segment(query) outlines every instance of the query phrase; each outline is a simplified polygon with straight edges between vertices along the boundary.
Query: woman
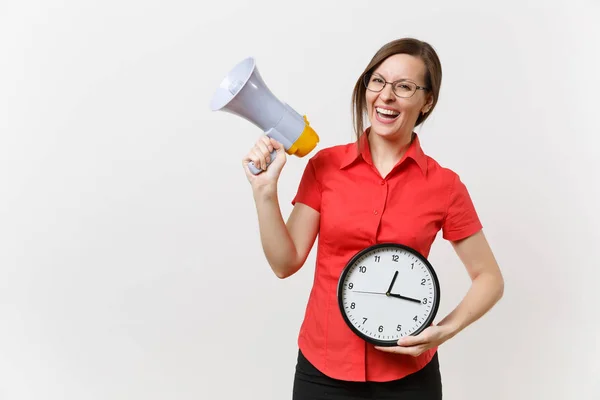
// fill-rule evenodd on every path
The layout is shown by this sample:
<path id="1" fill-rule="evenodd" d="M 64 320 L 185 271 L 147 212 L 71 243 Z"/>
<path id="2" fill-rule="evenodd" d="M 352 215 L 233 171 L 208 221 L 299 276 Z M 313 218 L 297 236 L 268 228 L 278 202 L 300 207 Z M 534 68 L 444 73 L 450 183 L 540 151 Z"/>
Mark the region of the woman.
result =
<path id="1" fill-rule="evenodd" d="M 442 74 L 438 56 L 429 44 L 412 38 L 406 38 L 387 43 L 377 52 L 356 83 L 353 95 L 353 111 L 357 141 L 353 143 L 322 149 L 309 159 L 293 203 L 294 207 L 287 222 L 283 220 L 277 198 L 277 183 L 287 156 L 281 144 L 263 135 L 242 161 L 254 194 L 264 252 L 273 271 L 280 278 L 289 277 L 300 269 L 319 235 L 314 283 L 298 339 L 299 349 L 294 385 L 294 399 L 442 399 L 442 387 L 437 352 L 439 346 L 485 314 L 503 295 L 503 277 L 483 233 L 481 224 L 467 190 L 457 174 L 424 154 L 414 129 L 430 115 L 438 100 Z M 453 246 L 472 279 L 472 284 L 461 303 L 447 316 L 418 335 L 401 338 L 395 347 L 379 347 L 368 344 L 348 328 L 337 306 L 336 289 L 341 271 L 355 253 L 378 242 L 395 242 L 410 246 L 426 257 L 439 229 Z M 265 169 L 260 175 L 252 175 L 246 166 L 251 161 Z M 272 149 L 277 149 L 276 159 L 266 168 Z M 371 125 L 363 131 L 363 117 L 366 113 Z"/>

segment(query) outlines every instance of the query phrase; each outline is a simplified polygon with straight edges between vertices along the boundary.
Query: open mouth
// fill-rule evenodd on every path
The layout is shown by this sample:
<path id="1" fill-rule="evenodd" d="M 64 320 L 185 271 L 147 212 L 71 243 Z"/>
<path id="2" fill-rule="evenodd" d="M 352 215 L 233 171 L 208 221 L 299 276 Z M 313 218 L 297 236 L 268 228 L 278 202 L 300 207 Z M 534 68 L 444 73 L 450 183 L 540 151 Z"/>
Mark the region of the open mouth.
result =
<path id="1" fill-rule="evenodd" d="M 378 107 L 375 108 L 376 112 L 379 118 L 383 121 L 390 122 L 396 119 L 397 119 L 400 114 L 398 111 L 391 110 Z"/>

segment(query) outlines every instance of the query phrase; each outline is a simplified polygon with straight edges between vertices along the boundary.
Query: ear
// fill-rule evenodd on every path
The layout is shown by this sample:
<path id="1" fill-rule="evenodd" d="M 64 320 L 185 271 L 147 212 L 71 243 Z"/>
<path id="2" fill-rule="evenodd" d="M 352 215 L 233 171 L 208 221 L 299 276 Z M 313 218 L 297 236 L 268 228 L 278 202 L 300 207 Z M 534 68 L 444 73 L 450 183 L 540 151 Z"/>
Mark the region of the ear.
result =
<path id="1" fill-rule="evenodd" d="M 428 113 L 432 107 L 434 98 L 432 94 L 428 95 L 425 105 L 421 108 L 421 113 L 424 114 Z"/>

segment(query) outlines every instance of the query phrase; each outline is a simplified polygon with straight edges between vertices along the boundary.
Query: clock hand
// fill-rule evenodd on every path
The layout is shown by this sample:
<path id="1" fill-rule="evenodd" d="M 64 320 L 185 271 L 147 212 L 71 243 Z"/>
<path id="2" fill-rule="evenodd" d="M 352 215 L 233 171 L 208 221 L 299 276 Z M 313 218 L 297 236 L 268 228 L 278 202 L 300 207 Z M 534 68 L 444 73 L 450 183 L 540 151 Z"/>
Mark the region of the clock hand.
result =
<path id="1" fill-rule="evenodd" d="M 393 278 L 388 289 L 386 293 L 388 295 L 390 295 L 390 293 L 397 277 L 398 276 L 398 272 L 397 270 L 394 274 Z"/>
<path id="2" fill-rule="evenodd" d="M 418 303 L 422 303 L 421 302 L 420 300 L 408 297 L 397 294 L 389 293 L 388 295 L 392 297 L 403 299 Z"/>
<path id="3" fill-rule="evenodd" d="M 422 303 L 421 302 L 420 300 L 404 296 L 398 294 L 388 293 L 378 292 L 366 291 L 362 291 L 352 290 L 353 293 L 371 294 L 384 295 L 388 296 L 407 300 L 418 303 Z"/>
<path id="4" fill-rule="evenodd" d="M 353 293 L 358 293 L 373 294 L 386 295 L 386 293 L 380 292 L 363 291 L 360 291 L 352 290 Z"/>

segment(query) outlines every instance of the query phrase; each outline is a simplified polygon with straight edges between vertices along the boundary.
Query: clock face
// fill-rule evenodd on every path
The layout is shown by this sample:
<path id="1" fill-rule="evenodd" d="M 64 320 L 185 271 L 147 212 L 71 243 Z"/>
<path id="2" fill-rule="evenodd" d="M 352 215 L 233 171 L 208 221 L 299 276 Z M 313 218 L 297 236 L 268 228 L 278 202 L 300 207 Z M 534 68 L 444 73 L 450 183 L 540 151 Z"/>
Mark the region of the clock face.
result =
<path id="1" fill-rule="evenodd" d="M 339 306 L 346 323 L 359 336 L 369 342 L 381 346 L 394 346 L 402 336 L 416 335 L 429 326 L 435 317 L 439 304 L 440 290 L 438 280 L 433 268 L 427 260 L 415 250 L 399 244 L 386 243 L 374 245 L 359 252 L 347 265 L 340 276 L 337 293 Z"/>

